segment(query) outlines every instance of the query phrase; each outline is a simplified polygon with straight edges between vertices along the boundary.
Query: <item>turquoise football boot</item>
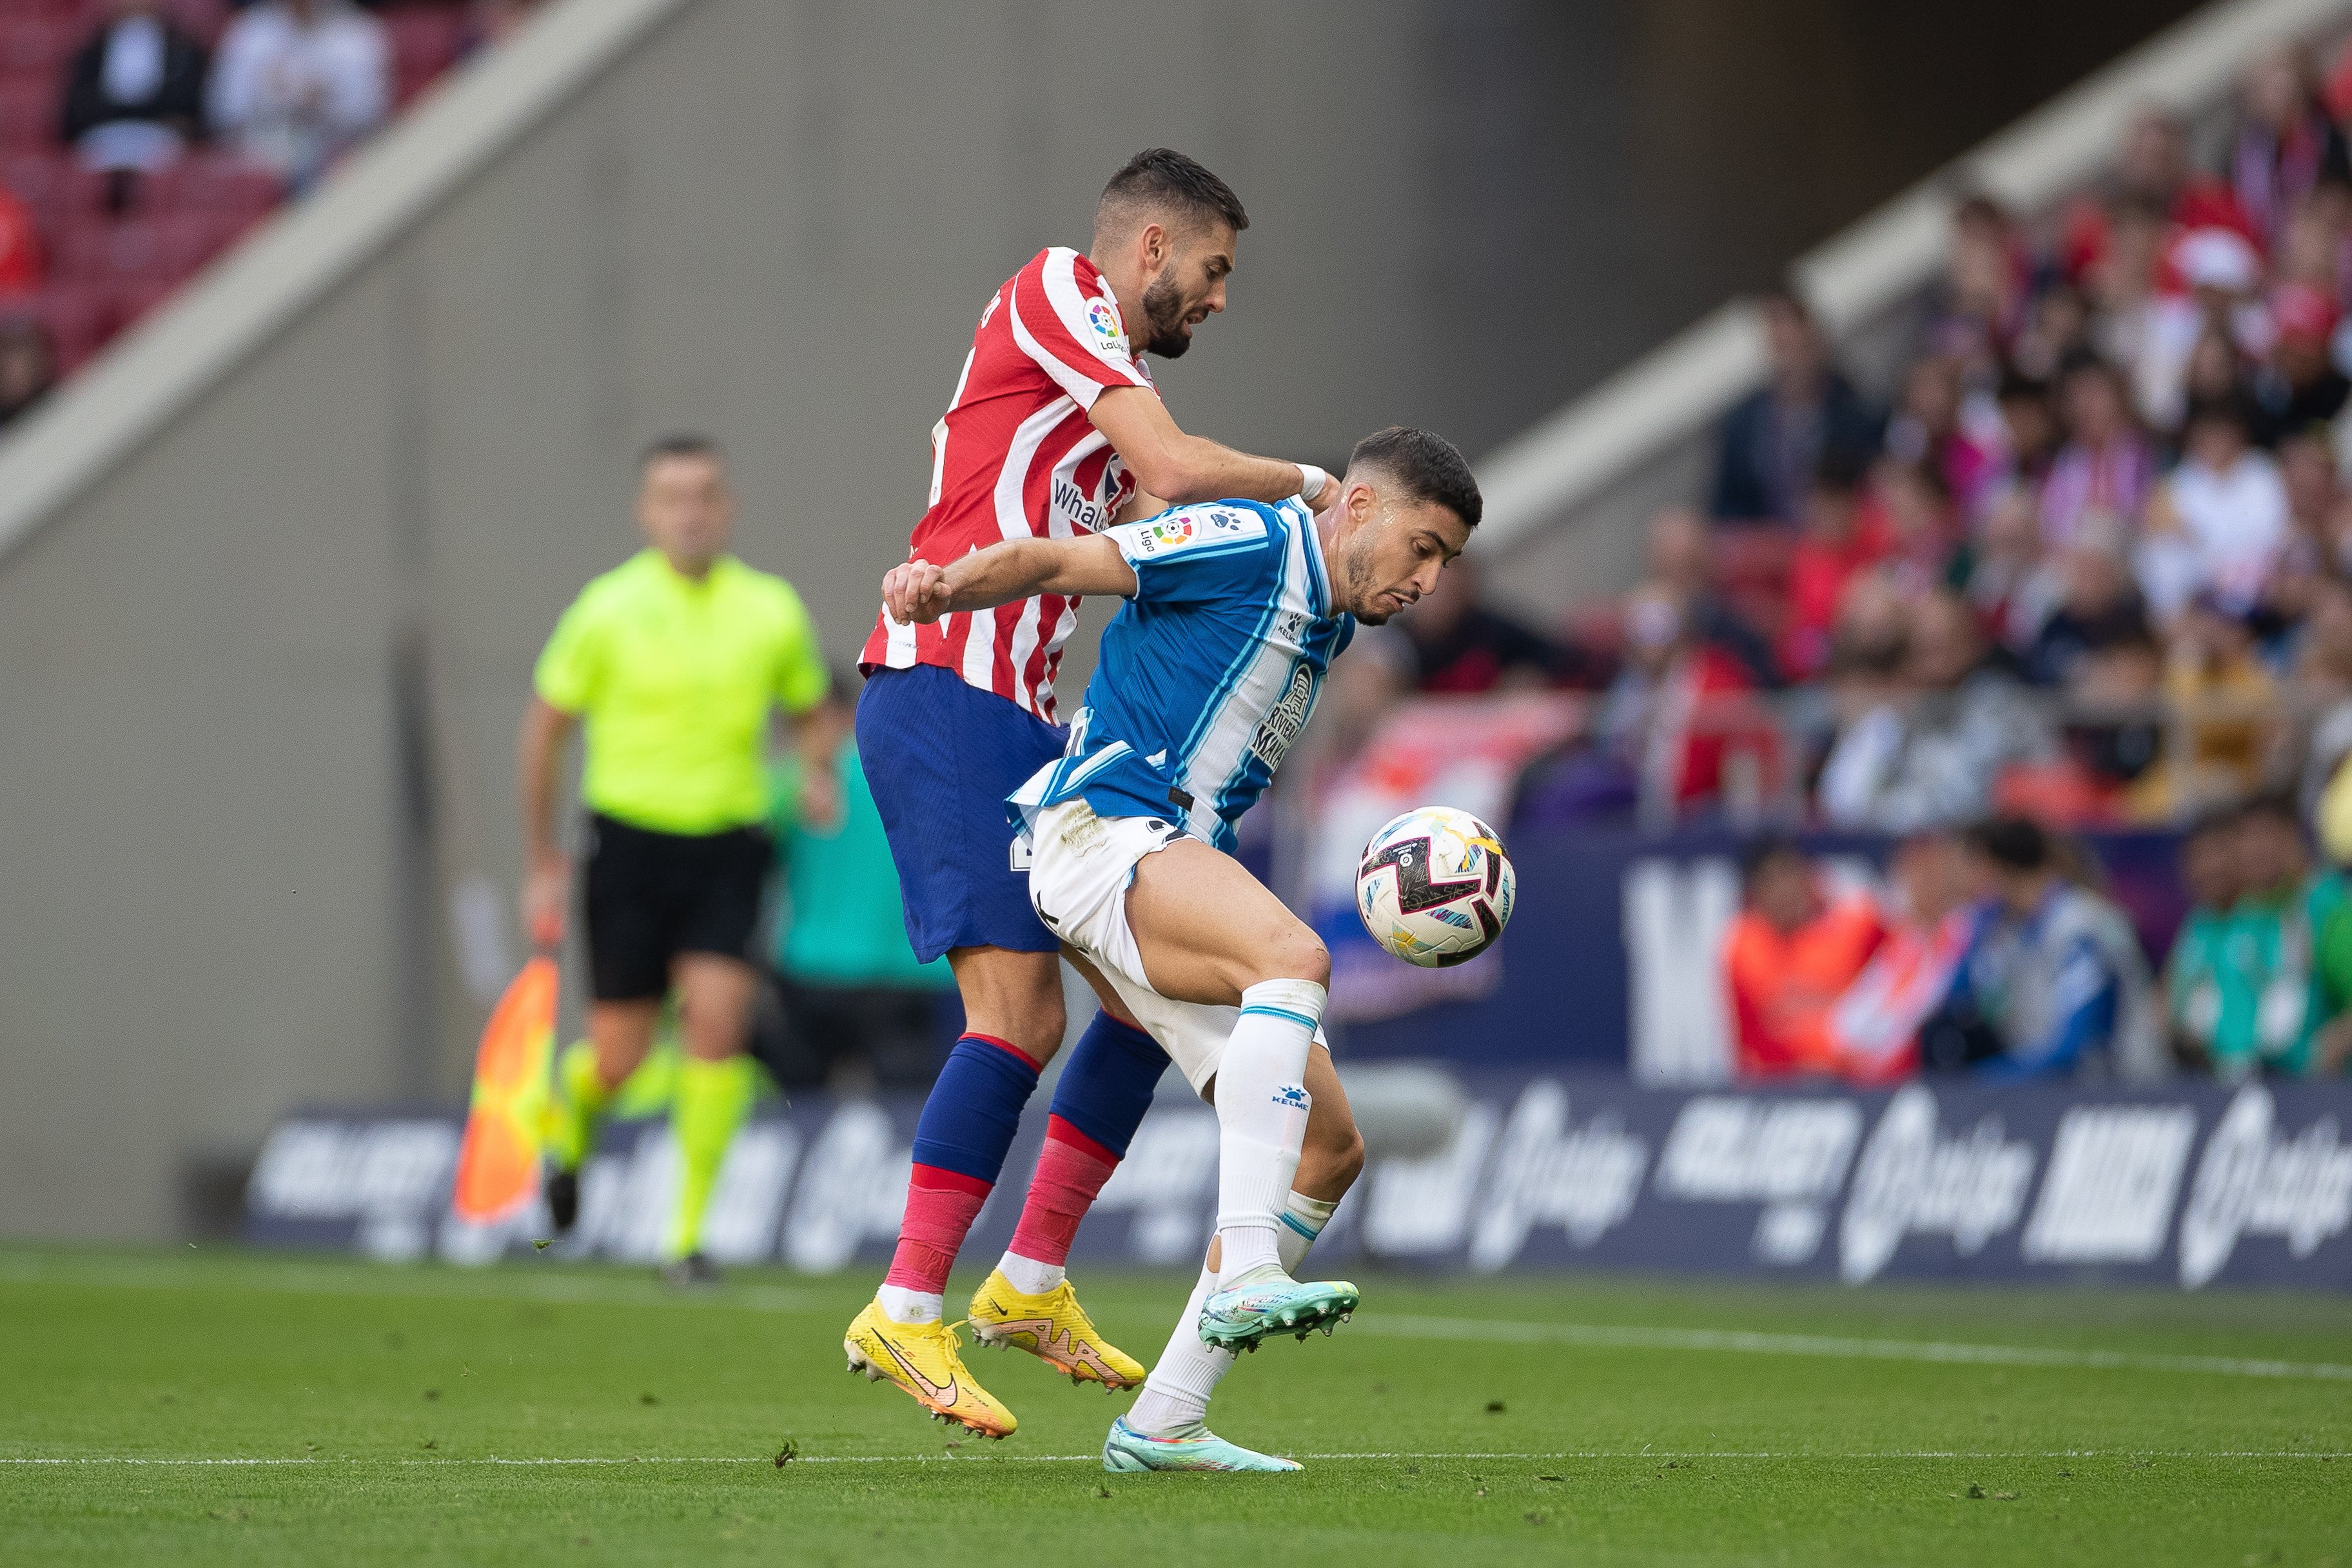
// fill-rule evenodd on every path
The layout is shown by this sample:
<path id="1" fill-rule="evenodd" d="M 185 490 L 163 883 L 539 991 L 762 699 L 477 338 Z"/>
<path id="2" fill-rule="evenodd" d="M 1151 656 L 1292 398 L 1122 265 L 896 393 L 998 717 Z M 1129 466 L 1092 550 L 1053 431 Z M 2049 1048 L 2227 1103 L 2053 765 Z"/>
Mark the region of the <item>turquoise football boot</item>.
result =
<path id="1" fill-rule="evenodd" d="M 1299 1282 L 1291 1279 L 1276 1263 L 1253 1268 L 1232 1284 L 1209 1295 L 1197 1324 L 1202 1341 L 1232 1352 L 1255 1349 L 1261 1341 L 1274 1334 L 1292 1333 L 1303 1342 L 1318 1326 L 1328 1335 L 1338 1323 L 1348 1319 L 1360 1303 L 1360 1292 L 1353 1284 L 1342 1281 Z"/>
<path id="2" fill-rule="evenodd" d="M 1154 1471 L 1286 1472 L 1304 1468 L 1291 1460 L 1250 1450 L 1220 1439 L 1199 1422 L 1170 1436 L 1154 1436 L 1134 1431 L 1122 1416 L 1115 1419 L 1103 1446 L 1103 1468 L 1110 1473 L 1134 1473 Z"/>

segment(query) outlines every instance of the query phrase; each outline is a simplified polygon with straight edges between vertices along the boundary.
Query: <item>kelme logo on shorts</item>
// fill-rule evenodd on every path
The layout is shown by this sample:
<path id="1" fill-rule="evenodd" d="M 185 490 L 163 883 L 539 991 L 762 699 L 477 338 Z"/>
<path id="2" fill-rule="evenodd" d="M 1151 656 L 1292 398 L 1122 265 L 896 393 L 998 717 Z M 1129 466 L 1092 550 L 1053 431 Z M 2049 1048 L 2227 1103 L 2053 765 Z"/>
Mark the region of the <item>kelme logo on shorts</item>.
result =
<path id="1" fill-rule="evenodd" d="M 1272 1097 L 1272 1102 L 1289 1108 L 1306 1109 L 1311 1105 L 1311 1098 L 1301 1085 L 1279 1086 Z"/>

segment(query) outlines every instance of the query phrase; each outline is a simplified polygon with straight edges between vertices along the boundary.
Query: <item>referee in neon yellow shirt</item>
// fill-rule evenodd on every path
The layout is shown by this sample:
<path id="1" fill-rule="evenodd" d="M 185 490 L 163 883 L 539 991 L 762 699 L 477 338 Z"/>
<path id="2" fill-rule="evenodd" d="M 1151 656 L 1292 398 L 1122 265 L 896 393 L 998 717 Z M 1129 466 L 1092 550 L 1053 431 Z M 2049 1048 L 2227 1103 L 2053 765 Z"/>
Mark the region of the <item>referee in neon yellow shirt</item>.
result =
<path id="1" fill-rule="evenodd" d="M 753 1068 L 744 1051 L 756 979 L 748 955 L 772 851 L 764 826 L 769 805 L 766 757 L 776 710 L 791 717 L 809 747 L 821 731 L 797 722 L 819 705 L 829 683 L 813 622 L 792 586 L 725 553 L 735 510 L 720 449 L 701 437 L 674 437 L 653 445 L 642 461 L 635 514 L 649 546 L 589 584 L 562 617 L 540 658 L 520 733 L 519 768 L 529 858 L 523 905 L 535 941 L 560 941 L 572 897 L 572 864 L 559 843 L 557 793 L 562 754 L 572 728 L 584 722 L 583 803 L 588 812 L 583 900 L 592 982 L 589 1036 L 559 1057 L 547 1198 L 559 1230 L 577 1219 L 579 1170 L 610 1096 L 647 1054 L 665 1000 L 676 992 L 685 1050 L 671 1110 L 682 1175 L 665 1245 L 665 1276 L 685 1284 L 716 1278 L 699 1246 L 702 1220 L 728 1146 L 751 1110 Z M 831 780 L 830 758 L 808 757 L 803 777 Z M 835 809 L 822 797 L 803 805 L 823 815 Z"/>

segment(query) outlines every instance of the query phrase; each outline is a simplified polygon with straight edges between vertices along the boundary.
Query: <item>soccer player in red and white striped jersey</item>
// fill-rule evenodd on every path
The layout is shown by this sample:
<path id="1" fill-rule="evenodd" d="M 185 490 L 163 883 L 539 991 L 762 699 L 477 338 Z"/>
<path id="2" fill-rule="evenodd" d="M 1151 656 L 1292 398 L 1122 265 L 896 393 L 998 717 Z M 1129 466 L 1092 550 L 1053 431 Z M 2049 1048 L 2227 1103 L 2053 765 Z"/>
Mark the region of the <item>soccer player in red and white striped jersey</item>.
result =
<path id="1" fill-rule="evenodd" d="M 1076 624 L 1075 599 L 1046 595 L 918 627 L 880 616 L 860 659 L 869 676 L 856 720 L 860 751 L 901 879 L 909 938 L 924 960 L 945 952 L 956 973 L 967 1022 L 922 1113 L 900 1240 L 884 1287 L 849 1331 L 851 1362 L 891 1381 L 938 1415 L 1002 1436 L 1014 1418 L 971 1378 L 942 1321 L 947 1276 L 966 1232 L 998 1177 L 1023 1107 L 1065 1034 L 1057 941 L 1032 910 L 1003 798 L 1065 747 L 1053 697 L 1061 648 Z M 1049 247 L 1000 287 L 982 311 L 947 413 L 933 429 L 929 507 L 913 533 L 909 558 L 943 565 L 1004 538 L 1066 538 L 1175 504 L 1226 498 L 1320 500 L 1334 486 L 1314 466 L 1248 456 L 1181 430 L 1165 408 L 1142 361 L 1182 355 L 1197 325 L 1223 309 L 1245 211 L 1229 185 L 1183 153 L 1153 148 L 1128 162 L 1104 189 L 1088 252 Z M 1167 1059 L 1097 974 L 1087 974 L 1105 1005 L 1080 1040 L 1055 1093 L 1046 1142 L 1011 1250 L 974 1299 L 970 1317 L 980 1335 L 1029 1349 L 1066 1374 L 1122 1388 L 1142 1381 L 1142 1367 L 1099 1339 L 1062 1275 L 1072 1235 L 1139 1123 Z"/>

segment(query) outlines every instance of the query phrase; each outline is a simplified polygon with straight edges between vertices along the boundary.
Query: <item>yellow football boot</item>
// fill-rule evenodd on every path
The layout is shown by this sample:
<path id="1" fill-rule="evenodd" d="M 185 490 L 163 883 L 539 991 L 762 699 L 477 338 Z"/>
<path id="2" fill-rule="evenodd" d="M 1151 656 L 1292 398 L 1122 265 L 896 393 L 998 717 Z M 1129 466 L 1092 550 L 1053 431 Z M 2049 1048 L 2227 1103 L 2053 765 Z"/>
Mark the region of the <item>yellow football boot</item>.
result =
<path id="1" fill-rule="evenodd" d="M 976 1338 L 985 1345 L 1025 1350 L 1078 1384 L 1098 1382 L 1109 1392 L 1135 1388 L 1144 1381 L 1148 1369 L 1102 1338 L 1077 1300 L 1071 1284 L 1066 1279 L 1048 1293 L 1034 1295 L 1018 1291 L 1001 1270 L 992 1271 L 971 1300 L 969 1317 Z"/>
<path id="2" fill-rule="evenodd" d="M 1018 1422 L 1010 1411 L 981 1387 L 961 1362 L 954 1326 L 944 1323 L 901 1324 L 884 1316 L 877 1302 L 869 1302 L 853 1321 L 843 1343 L 851 1373 L 863 1372 L 869 1381 L 889 1381 L 929 1411 L 936 1421 L 961 1426 L 979 1436 L 1001 1439 L 1014 1432 Z"/>

